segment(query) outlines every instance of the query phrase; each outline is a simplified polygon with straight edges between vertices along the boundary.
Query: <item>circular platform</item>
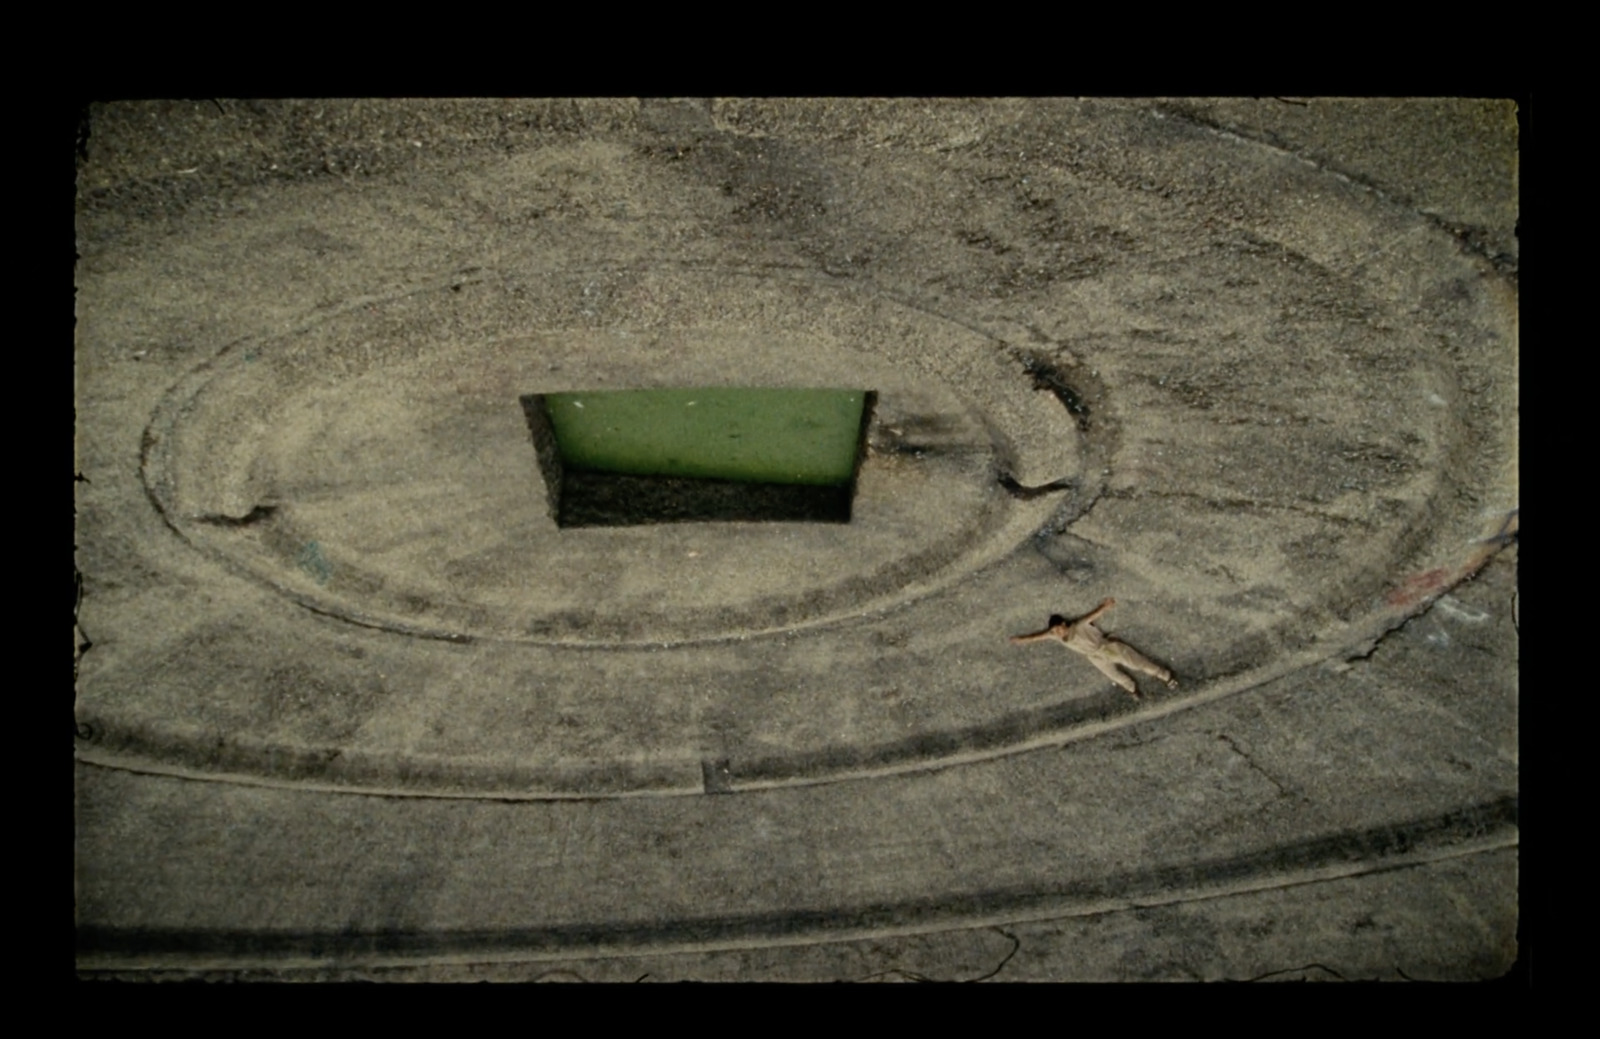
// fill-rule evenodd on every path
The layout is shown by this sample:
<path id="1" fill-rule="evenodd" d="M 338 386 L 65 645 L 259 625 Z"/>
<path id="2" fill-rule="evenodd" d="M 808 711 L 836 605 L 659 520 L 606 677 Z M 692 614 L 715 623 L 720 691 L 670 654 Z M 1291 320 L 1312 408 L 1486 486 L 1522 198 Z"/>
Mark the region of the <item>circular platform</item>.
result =
<path id="1" fill-rule="evenodd" d="M 498 161 L 374 180 L 355 191 L 323 184 L 254 188 L 225 224 L 193 219 L 161 278 L 89 254 L 83 263 L 102 304 L 84 321 L 79 408 L 100 408 L 79 449 L 92 459 L 138 457 L 138 479 L 108 479 L 80 504 L 80 541 L 96 545 L 86 599 L 102 610 L 79 688 L 80 757 L 105 764 L 266 784 L 437 796 L 542 799 L 727 792 L 947 767 L 1160 718 L 1318 662 L 1343 660 L 1478 567 L 1516 526 L 1514 292 L 1486 261 L 1421 215 L 1287 153 L 1141 110 L 1056 113 L 1045 151 L 1025 159 L 951 141 L 880 151 L 794 126 L 690 125 L 556 139 Z M 851 524 L 686 524 L 562 530 L 550 519 L 519 397 L 552 391 L 690 385 L 857 386 L 879 394 Z M 1008 644 L 1053 613 L 1082 614 L 1109 595 L 1120 603 L 1101 625 L 1179 675 L 1177 692 L 1146 682 L 1137 702 L 1060 648 Z M 176 302 L 151 289 L 170 275 L 191 285 Z"/>
<path id="2" fill-rule="evenodd" d="M 145 475 L 167 518 L 187 539 L 313 610 L 401 633 L 456 641 L 495 640 L 600 646 L 742 636 L 861 613 L 944 584 L 1016 547 L 1042 520 L 1043 505 L 1026 503 L 998 481 L 1017 470 L 1015 443 L 1034 448 L 1030 468 L 1078 483 L 1079 431 L 1067 409 L 1039 399 L 1022 371 L 982 335 L 919 311 L 812 279 L 721 269 L 549 273 L 533 281 L 485 275 L 361 306 L 274 341 L 237 343 L 175 394 L 154 421 Z M 522 393 L 706 385 L 783 386 L 857 385 L 877 391 L 878 404 L 850 523 L 710 523 L 557 529 L 518 400 Z M 649 313 L 646 300 L 694 300 L 688 313 Z M 614 287 L 604 302 L 584 294 L 599 279 Z M 924 363 L 929 356 L 952 360 L 947 376 Z M 1007 429 L 1021 415 L 1032 428 Z"/>

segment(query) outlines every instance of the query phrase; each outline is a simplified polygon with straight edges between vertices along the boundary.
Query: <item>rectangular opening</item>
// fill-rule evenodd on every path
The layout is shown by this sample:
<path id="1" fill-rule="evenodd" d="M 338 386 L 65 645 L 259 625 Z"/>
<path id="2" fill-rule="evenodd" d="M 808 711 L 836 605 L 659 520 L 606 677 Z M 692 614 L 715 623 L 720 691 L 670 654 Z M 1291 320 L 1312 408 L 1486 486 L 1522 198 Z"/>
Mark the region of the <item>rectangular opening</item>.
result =
<path id="1" fill-rule="evenodd" d="M 622 525 L 700 521 L 849 522 L 854 491 L 876 395 L 869 390 L 712 387 L 530 394 L 521 398 L 555 521 L 562 527 Z"/>

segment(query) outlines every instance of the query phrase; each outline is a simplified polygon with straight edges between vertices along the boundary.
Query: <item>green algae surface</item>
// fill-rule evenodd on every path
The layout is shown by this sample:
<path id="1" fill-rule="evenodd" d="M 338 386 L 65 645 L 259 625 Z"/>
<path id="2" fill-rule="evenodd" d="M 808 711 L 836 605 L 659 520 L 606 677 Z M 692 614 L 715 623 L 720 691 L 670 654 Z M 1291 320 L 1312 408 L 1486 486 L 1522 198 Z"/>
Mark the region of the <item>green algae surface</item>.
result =
<path id="1" fill-rule="evenodd" d="M 564 466 L 597 472 L 805 485 L 843 485 L 853 481 L 869 393 L 860 390 L 713 387 L 557 393 L 544 395 L 545 407 Z"/>

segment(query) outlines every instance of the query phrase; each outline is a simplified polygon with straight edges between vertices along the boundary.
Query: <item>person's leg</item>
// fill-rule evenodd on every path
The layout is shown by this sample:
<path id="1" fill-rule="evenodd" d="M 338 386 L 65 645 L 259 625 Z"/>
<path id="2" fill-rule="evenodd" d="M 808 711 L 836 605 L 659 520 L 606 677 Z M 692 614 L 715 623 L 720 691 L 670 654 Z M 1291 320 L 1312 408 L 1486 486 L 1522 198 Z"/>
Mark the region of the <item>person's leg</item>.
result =
<path id="1" fill-rule="evenodd" d="M 1120 671 L 1111 660 L 1102 656 L 1096 655 L 1089 658 L 1091 663 L 1099 670 L 1136 699 L 1139 699 L 1139 694 L 1135 683 L 1132 678 Z"/>
<path id="2" fill-rule="evenodd" d="M 1171 688 L 1177 688 L 1177 682 L 1169 670 L 1149 660 L 1128 644 L 1108 638 L 1102 646 L 1102 651 L 1114 661 L 1128 668 L 1154 676 Z"/>

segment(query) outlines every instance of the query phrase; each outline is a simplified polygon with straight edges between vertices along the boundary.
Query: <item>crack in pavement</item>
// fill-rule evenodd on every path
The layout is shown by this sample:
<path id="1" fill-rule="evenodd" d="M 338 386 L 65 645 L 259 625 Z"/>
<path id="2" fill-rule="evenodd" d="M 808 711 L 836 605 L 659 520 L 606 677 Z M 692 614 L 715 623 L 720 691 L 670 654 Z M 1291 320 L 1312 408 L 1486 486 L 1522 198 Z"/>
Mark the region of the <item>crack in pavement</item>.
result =
<path id="1" fill-rule="evenodd" d="M 1012 947 L 994 968 L 987 973 L 971 978 L 958 979 L 954 978 L 931 978 L 921 974 L 901 968 L 890 968 L 852 979 L 842 979 L 859 983 L 881 977 L 892 975 L 897 975 L 915 982 L 928 983 L 955 983 L 964 984 L 975 983 L 992 979 L 1000 973 L 1020 949 L 1021 944 L 1020 939 L 1003 928 L 996 926 L 991 929 L 1007 938 L 1013 943 Z"/>
<path id="2" fill-rule="evenodd" d="M 1218 739 L 1224 742 L 1232 751 L 1243 759 L 1247 766 L 1275 786 L 1282 797 L 1293 797 L 1292 793 L 1270 774 L 1256 764 L 1248 753 L 1241 749 L 1232 737 L 1225 733 L 1211 733 Z"/>
<path id="3" fill-rule="evenodd" d="M 1348 666 L 1358 661 L 1370 661 L 1377 649 L 1390 638 L 1416 620 L 1429 616 L 1452 591 L 1475 578 L 1507 548 L 1517 544 L 1518 509 L 1512 509 L 1507 514 L 1498 533 L 1477 542 L 1477 550 L 1464 566 L 1457 570 L 1453 578 L 1433 586 L 1413 611 L 1388 624 L 1360 651 L 1344 654 L 1343 663 Z M 1448 606 L 1440 612 L 1450 613 L 1452 607 Z M 1515 590 L 1512 602 L 1515 606 Z"/>
<path id="4" fill-rule="evenodd" d="M 1402 618 L 1392 625 L 1386 627 L 1361 651 L 1348 654 L 1343 657 L 1343 662 L 1347 665 L 1370 662 L 1379 648 L 1415 622 L 1431 616 L 1439 601 L 1435 600 L 1427 603 L 1425 607 L 1418 612 Z"/>
<path id="5" fill-rule="evenodd" d="M 75 565 L 75 606 L 74 610 L 75 654 L 73 672 L 74 701 L 76 706 L 78 683 L 82 658 L 95 644 L 82 627 L 79 618 L 83 597 L 83 584 L 84 580 L 81 570 Z M 93 736 L 93 728 L 75 719 L 75 736 L 79 739 L 87 739 Z"/>
<path id="6" fill-rule="evenodd" d="M 1251 983 L 1286 974 L 1292 974 L 1315 970 L 1324 972 L 1343 982 L 1378 982 L 1386 979 L 1377 975 L 1367 978 L 1348 978 L 1332 968 L 1320 963 L 1314 962 L 1298 967 L 1279 969 L 1245 979 L 1224 979 L 1231 983 Z M 1406 974 L 1404 970 L 1398 967 L 1392 968 L 1400 978 L 1410 983 L 1418 980 Z M 1304 977 L 1296 979 L 1301 982 L 1310 982 L 1311 978 Z"/>
<path id="7" fill-rule="evenodd" d="M 1349 980 L 1337 971 L 1322 964 L 1313 962 L 1299 967 L 1274 970 L 1254 977 L 1243 979 L 1226 979 L 1234 982 L 1249 983 L 1259 981 L 1279 975 L 1303 972 L 1315 969 L 1331 975 L 1341 981 Z M 1303 977 L 1301 981 L 1311 980 Z"/>

